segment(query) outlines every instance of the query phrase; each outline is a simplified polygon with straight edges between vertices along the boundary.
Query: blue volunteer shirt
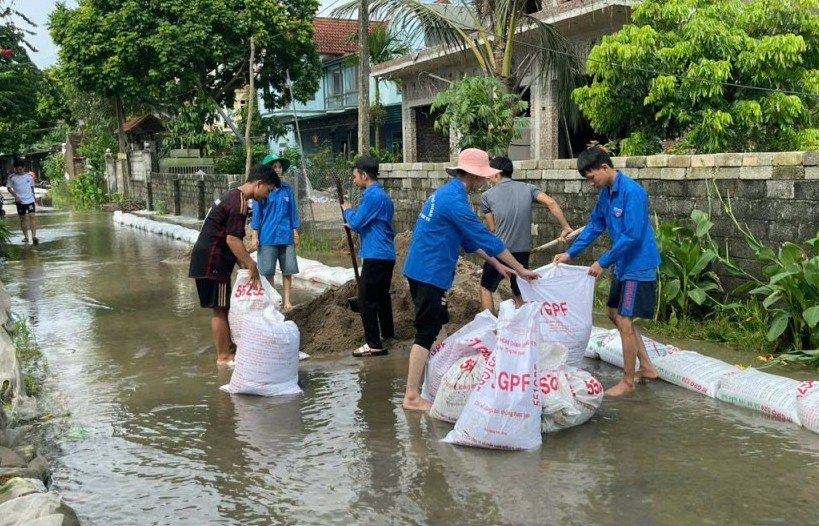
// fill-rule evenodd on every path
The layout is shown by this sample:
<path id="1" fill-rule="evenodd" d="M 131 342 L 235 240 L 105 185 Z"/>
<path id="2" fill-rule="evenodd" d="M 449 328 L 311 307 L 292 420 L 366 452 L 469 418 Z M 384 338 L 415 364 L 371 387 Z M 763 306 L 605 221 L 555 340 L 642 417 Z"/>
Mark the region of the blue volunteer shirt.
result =
<path id="1" fill-rule="evenodd" d="M 393 203 L 380 184 L 376 182 L 364 189 L 358 206 L 355 210 L 349 209 L 344 211 L 344 219 L 351 229 L 360 234 L 360 246 L 359 257 L 363 259 L 374 259 L 395 260 L 394 237 L 392 222 L 394 210 Z"/>
<path id="2" fill-rule="evenodd" d="M 598 199 L 591 213 L 590 220 L 583 231 L 566 252 L 573 258 L 594 241 L 606 229 L 612 241 L 612 247 L 596 260 L 605 269 L 615 264 L 614 274 L 619 280 L 656 281 L 656 267 L 660 264 L 661 260 L 648 214 L 648 198 L 645 189 L 618 169 L 611 187 L 599 190 Z"/>
<path id="3" fill-rule="evenodd" d="M 464 185 L 460 180 L 453 178 L 433 193 L 425 202 L 416 223 L 402 273 L 407 277 L 445 290 L 451 287 L 459 253 L 459 246 L 470 253 L 482 248 L 489 256 L 494 257 L 505 250 L 504 244 L 485 227 L 468 204 L 467 195 Z"/>
<path id="4" fill-rule="evenodd" d="M 251 227 L 258 231 L 259 245 L 269 246 L 274 245 L 289 245 L 294 243 L 293 229 L 300 227 L 295 197 L 291 186 L 282 180 L 280 188 L 272 190 L 267 199 L 260 201 L 254 201 Z"/>

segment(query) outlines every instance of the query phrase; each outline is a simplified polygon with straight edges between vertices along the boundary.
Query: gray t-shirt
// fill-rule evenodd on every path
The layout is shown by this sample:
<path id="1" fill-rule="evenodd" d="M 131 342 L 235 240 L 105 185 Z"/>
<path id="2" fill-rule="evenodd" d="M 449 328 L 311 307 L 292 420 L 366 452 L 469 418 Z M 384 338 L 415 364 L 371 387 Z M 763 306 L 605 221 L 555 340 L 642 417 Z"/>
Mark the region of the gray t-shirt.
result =
<path id="1" fill-rule="evenodd" d="M 532 204 L 541 192 L 536 186 L 504 177 L 492 188 L 482 194 L 480 201 L 480 210 L 481 214 L 492 213 L 496 228 L 495 233 L 504 244 L 510 252 L 529 252 L 532 246 L 531 235 L 532 213 Z"/>

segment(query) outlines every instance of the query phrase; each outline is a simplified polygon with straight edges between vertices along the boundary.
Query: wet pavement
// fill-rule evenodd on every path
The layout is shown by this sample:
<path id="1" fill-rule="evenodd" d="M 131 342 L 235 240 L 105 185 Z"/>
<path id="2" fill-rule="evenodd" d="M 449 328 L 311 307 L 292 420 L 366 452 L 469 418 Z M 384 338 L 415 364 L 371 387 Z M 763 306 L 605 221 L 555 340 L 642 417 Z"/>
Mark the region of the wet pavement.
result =
<path id="1" fill-rule="evenodd" d="M 366 360 L 345 357 L 301 362 L 302 396 L 280 399 L 232 396 L 217 389 L 229 380 L 228 372 L 215 369 L 208 311 L 199 308 L 183 255 L 190 247 L 178 241 L 113 224 L 108 214 L 42 213 L 39 248 L 14 246 L 2 276 L 18 314 L 28 315 L 54 375 L 48 386 L 58 392 L 72 415 L 53 424 L 61 426 L 56 457 L 52 459 L 53 483 L 87 524 L 250 525 L 529 525 L 680 525 L 819 524 L 814 504 L 819 476 L 819 434 L 658 381 L 640 387 L 634 396 L 605 402 L 596 416 L 584 426 L 545 436 L 542 448 L 528 452 L 502 452 L 464 448 L 438 442 L 452 426 L 400 409 L 408 349 L 396 348 L 389 356 Z M 608 386 L 618 379 L 619 371 L 598 361 L 586 364 Z M 708 350 L 734 364 L 751 355 L 714 347 Z M 298 290 L 297 302 L 310 298 L 316 290 Z"/>

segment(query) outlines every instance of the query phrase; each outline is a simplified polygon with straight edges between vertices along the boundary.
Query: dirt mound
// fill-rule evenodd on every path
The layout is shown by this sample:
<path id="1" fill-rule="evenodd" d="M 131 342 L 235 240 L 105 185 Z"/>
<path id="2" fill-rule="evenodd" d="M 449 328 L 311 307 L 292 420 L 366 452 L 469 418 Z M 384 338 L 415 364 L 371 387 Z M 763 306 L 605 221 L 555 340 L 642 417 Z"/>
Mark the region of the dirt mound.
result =
<path id="1" fill-rule="evenodd" d="M 313 301 L 297 306 L 287 314 L 288 319 L 295 321 L 301 332 L 301 350 L 312 355 L 324 355 L 338 353 L 347 353 L 364 343 L 360 315 L 349 309 L 348 300 L 357 296 L 357 287 L 353 281 L 339 288 L 329 289 Z M 481 267 L 460 257 L 457 267 L 453 285 L 448 293 L 449 329 L 453 331 L 472 320 L 480 310 L 479 294 Z M 403 232 L 395 237 L 396 264 L 391 285 L 392 306 L 397 340 L 414 339 L 414 307 L 410 296 L 408 283 L 402 272 L 411 236 L 411 232 Z M 508 288 L 503 293 L 508 297 Z"/>

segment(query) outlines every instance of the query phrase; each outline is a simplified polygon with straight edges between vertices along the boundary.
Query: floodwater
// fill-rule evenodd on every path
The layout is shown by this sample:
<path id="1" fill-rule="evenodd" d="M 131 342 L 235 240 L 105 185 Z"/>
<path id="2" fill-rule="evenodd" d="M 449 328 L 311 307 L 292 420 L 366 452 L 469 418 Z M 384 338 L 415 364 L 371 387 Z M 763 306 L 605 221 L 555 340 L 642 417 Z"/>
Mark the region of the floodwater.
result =
<path id="1" fill-rule="evenodd" d="M 633 397 L 605 401 L 597 415 L 583 426 L 546 436 L 540 449 L 527 452 L 504 452 L 464 448 L 438 442 L 452 426 L 400 409 L 408 350 L 396 348 L 389 356 L 362 361 L 347 357 L 301 362 L 299 376 L 306 394 L 292 398 L 234 397 L 218 390 L 230 373 L 216 370 L 207 311 L 199 308 L 186 265 L 161 262 L 188 249 L 177 241 L 113 224 L 107 214 L 43 213 L 40 247 L 14 248 L 2 278 L 13 297 L 16 313 L 28 315 L 54 375 L 49 387 L 59 391 L 70 414 L 49 425 L 60 426 L 57 452 L 52 456 L 53 485 L 76 510 L 85 524 L 114 525 L 543 525 L 819 525 L 815 504 L 819 479 L 819 434 L 658 381 L 640 387 Z M 616 381 L 619 372 L 603 363 L 589 362 L 588 366 L 607 386 Z"/>

